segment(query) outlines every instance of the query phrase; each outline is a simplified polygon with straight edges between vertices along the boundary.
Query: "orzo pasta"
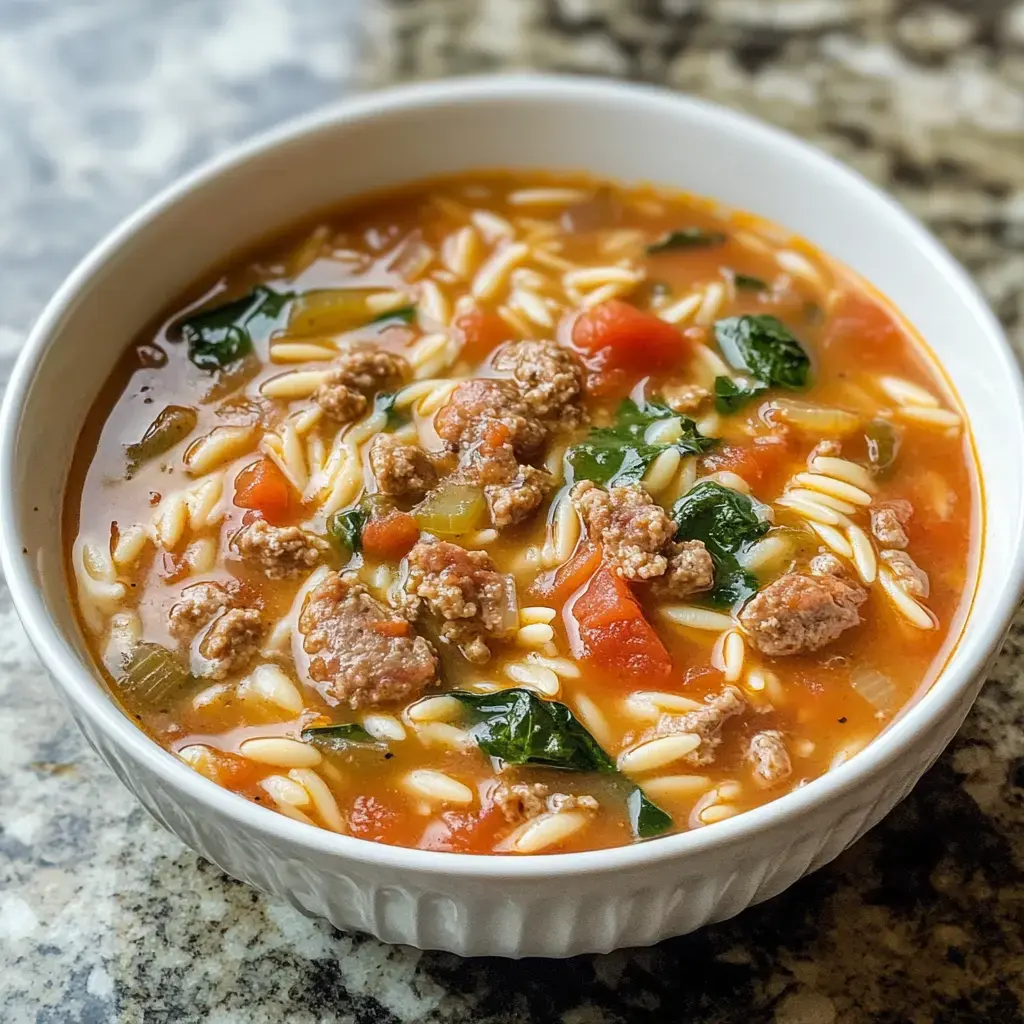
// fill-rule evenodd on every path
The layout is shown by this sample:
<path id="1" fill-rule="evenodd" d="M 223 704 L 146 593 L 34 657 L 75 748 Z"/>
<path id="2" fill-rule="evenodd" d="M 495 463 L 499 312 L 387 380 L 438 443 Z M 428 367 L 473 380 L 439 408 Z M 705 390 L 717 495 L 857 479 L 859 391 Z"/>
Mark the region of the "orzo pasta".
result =
<path id="1" fill-rule="evenodd" d="M 924 347 L 887 303 L 843 267 L 778 228 L 686 196 L 566 176 L 484 174 L 432 181 L 352 205 L 234 264 L 175 305 L 128 350 L 85 427 L 67 495 L 67 559 L 84 631 L 115 697 L 155 740 L 217 783 L 305 824 L 382 842 L 442 850 L 513 855 L 607 847 L 716 823 L 800 786 L 851 758 L 932 681 L 956 640 L 973 585 L 978 497 L 968 439 L 955 402 Z"/>

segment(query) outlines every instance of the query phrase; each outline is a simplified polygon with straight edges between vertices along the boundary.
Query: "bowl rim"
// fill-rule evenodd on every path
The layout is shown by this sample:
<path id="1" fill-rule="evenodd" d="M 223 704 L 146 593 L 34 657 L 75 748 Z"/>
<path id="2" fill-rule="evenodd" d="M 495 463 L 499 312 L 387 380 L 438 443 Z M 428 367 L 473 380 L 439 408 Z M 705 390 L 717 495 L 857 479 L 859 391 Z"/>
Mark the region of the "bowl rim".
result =
<path id="1" fill-rule="evenodd" d="M 788 132 L 731 109 L 668 89 L 607 79 L 527 72 L 406 84 L 351 97 L 290 120 L 233 147 L 171 183 L 121 222 L 82 259 L 43 309 L 17 359 L 0 410 L 0 561 L 17 611 L 32 644 L 65 700 L 134 760 L 210 813 L 299 848 L 376 868 L 397 868 L 420 874 L 506 880 L 593 875 L 637 869 L 714 852 L 745 841 L 825 807 L 887 769 L 958 702 L 1001 641 L 1024 590 L 1024 507 L 1017 510 L 1011 571 L 992 617 L 978 626 L 972 654 L 951 672 L 945 667 L 928 690 L 880 735 L 847 763 L 795 791 L 712 826 L 665 836 L 653 841 L 591 851 L 514 857 L 424 850 L 388 845 L 308 826 L 249 801 L 205 778 L 158 744 L 132 722 L 98 684 L 95 672 L 77 655 L 47 609 L 22 548 L 17 522 L 14 468 L 22 412 L 40 360 L 57 338 L 61 319 L 123 244 L 179 199 L 264 152 L 334 126 L 365 121 L 393 111 L 533 98 L 580 99 L 685 112 L 691 120 L 708 121 L 769 148 L 781 149 L 814 168 L 895 223 L 939 273 L 973 317 L 1002 363 L 1004 386 L 1015 403 L 1018 433 L 1023 434 L 1024 382 L 1007 338 L 967 272 L 913 216 L 859 173 Z"/>

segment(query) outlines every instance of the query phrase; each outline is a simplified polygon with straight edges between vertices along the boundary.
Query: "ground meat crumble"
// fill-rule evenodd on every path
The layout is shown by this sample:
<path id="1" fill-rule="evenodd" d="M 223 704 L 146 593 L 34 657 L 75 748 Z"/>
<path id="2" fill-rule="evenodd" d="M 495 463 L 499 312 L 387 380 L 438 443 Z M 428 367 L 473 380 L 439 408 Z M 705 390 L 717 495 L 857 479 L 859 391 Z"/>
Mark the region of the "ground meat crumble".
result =
<path id="1" fill-rule="evenodd" d="M 907 552 L 898 550 L 886 550 L 881 552 L 879 556 L 892 572 L 898 586 L 910 596 L 916 599 L 924 599 L 929 596 L 930 584 L 928 575 L 921 569 Z"/>
<path id="2" fill-rule="evenodd" d="M 697 735 L 701 741 L 700 745 L 681 760 L 696 766 L 712 764 L 722 740 L 720 731 L 727 720 L 744 712 L 748 704 L 736 687 L 727 684 L 720 693 L 705 698 L 705 707 L 681 714 L 662 714 L 648 739 L 663 736 L 687 734 Z"/>
<path id="3" fill-rule="evenodd" d="M 751 645 L 766 656 L 783 656 L 816 650 L 835 640 L 842 632 L 860 623 L 858 608 L 866 599 L 866 593 L 861 586 L 833 575 L 810 575 L 794 572 L 785 575 L 758 593 L 743 609 L 739 617 Z"/>
<path id="4" fill-rule="evenodd" d="M 369 347 L 359 347 L 341 354 L 314 395 L 315 400 L 328 417 L 340 423 L 349 422 L 364 414 L 368 407 L 370 398 L 378 392 L 394 390 L 410 378 L 409 364 L 403 357 L 390 352 Z"/>
<path id="5" fill-rule="evenodd" d="M 241 605 L 240 589 L 236 583 L 199 582 L 186 587 L 168 613 L 168 628 L 172 636 L 187 642 L 202 630 L 207 630 L 198 645 L 198 653 L 204 661 L 200 674 L 206 677 L 220 680 L 246 669 L 258 653 L 265 631 L 260 610 Z"/>
<path id="6" fill-rule="evenodd" d="M 277 579 L 295 576 L 318 565 L 331 547 L 327 541 L 297 526 L 283 527 L 273 526 L 262 519 L 254 519 L 235 534 L 231 541 L 231 548 L 243 559 L 260 567 L 268 578 Z"/>
<path id="7" fill-rule="evenodd" d="M 654 502 L 640 484 L 616 485 L 606 492 L 589 480 L 575 485 L 570 495 L 592 540 L 602 546 L 606 564 L 618 575 L 630 581 L 657 580 L 656 587 L 660 596 L 683 599 L 712 588 L 714 581 L 714 564 L 702 541 L 675 542 L 676 525 L 666 511 Z"/>
<path id="8" fill-rule="evenodd" d="M 383 494 L 412 501 L 419 501 L 438 484 L 438 470 L 433 455 L 417 444 L 405 444 L 389 434 L 379 434 L 374 438 L 369 451 L 369 463 L 379 490 Z"/>
<path id="9" fill-rule="evenodd" d="M 403 590 L 403 605 L 407 613 L 414 618 L 425 611 L 441 619 L 441 637 L 458 647 L 470 662 L 481 664 L 489 660 L 491 653 L 486 640 L 507 636 L 517 628 L 517 621 L 509 621 L 508 610 L 515 607 L 514 579 L 496 571 L 490 558 L 484 551 L 468 551 L 453 543 L 442 541 L 420 541 L 408 555 L 408 573 Z"/>
<path id="10" fill-rule="evenodd" d="M 363 585 L 334 572 L 311 590 L 300 615 L 298 628 L 303 637 L 303 649 L 310 656 L 309 676 L 319 684 L 323 696 L 332 704 L 343 703 L 354 709 L 414 699 L 437 682 L 437 659 L 428 641 L 416 635 L 406 619 L 374 598 Z"/>
<path id="11" fill-rule="evenodd" d="M 775 730 L 767 730 L 755 734 L 750 740 L 747 752 L 747 758 L 752 764 L 755 781 L 761 786 L 767 788 L 785 781 L 792 773 L 791 760 L 781 733 Z"/>
<path id="12" fill-rule="evenodd" d="M 599 803 L 594 797 L 587 795 L 571 795 L 558 792 L 551 794 L 548 786 L 542 783 L 518 783 L 510 784 L 502 782 L 491 792 L 491 801 L 501 812 L 506 821 L 518 824 L 539 816 L 544 813 L 559 813 L 575 809 L 594 811 L 599 810 Z"/>
<path id="13" fill-rule="evenodd" d="M 511 372 L 514 379 L 520 386 L 522 399 L 533 415 L 559 429 L 571 429 L 583 422 L 583 369 L 574 353 L 552 340 L 513 342 L 502 347 L 495 356 L 492 365 L 499 372 Z"/>

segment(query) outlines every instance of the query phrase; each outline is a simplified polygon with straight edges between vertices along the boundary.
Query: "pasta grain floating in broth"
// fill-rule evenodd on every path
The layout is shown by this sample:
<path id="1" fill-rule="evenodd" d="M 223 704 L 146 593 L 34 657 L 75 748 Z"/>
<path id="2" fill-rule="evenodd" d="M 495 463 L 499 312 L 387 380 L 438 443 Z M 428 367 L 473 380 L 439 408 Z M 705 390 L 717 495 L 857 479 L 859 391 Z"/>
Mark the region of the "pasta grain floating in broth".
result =
<path id="1" fill-rule="evenodd" d="M 611 847 L 723 822 L 844 764 L 937 677 L 957 640 L 974 587 L 979 497 L 966 423 L 928 350 L 890 306 L 849 270 L 779 228 L 680 194 L 561 175 L 493 173 L 429 181 L 345 207 L 202 280 L 135 341 L 95 405 L 76 453 L 65 508 L 66 563 L 83 630 L 111 692 L 150 736 L 207 778 L 305 826 L 403 846 L 517 857 Z"/>

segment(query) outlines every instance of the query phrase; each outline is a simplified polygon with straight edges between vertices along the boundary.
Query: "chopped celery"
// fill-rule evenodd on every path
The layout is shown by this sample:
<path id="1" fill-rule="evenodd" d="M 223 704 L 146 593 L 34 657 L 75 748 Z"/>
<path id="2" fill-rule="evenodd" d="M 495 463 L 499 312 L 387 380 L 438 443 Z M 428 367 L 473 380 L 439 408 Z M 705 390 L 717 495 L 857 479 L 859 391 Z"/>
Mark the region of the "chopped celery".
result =
<path id="1" fill-rule="evenodd" d="M 159 706 L 194 685 L 197 681 L 184 667 L 174 654 L 159 644 L 148 642 L 140 642 L 135 647 L 122 675 L 118 680 L 118 686 L 124 695 L 149 706 Z"/>
<path id="2" fill-rule="evenodd" d="M 198 416 L 196 410 L 190 407 L 175 405 L 169 405 L 163 409 L 147 429 L 139 442 L 124 446 L 127 465 L 126 475 L 130 478 L 145 462 L 165 453 L 189 435 L 196 427 Z"/>
<path id="3" fill-rule="evenodd" d="M 412 510 L 412 514 L 422 530 L 441 536 L 458 536 L 478 528 L 486 521 L 487 505 L 483 492 L 480 488 L 466 484 L 451 483 L 442 485 L 430 494 Z"/>

